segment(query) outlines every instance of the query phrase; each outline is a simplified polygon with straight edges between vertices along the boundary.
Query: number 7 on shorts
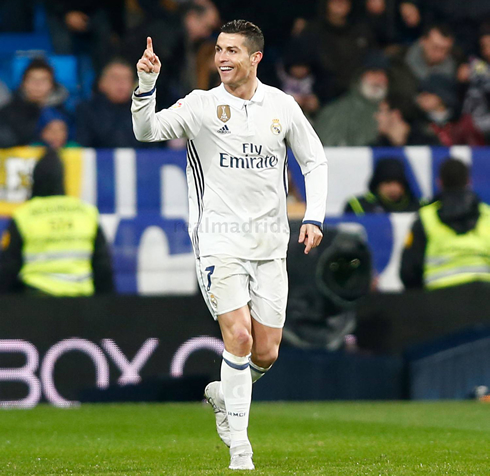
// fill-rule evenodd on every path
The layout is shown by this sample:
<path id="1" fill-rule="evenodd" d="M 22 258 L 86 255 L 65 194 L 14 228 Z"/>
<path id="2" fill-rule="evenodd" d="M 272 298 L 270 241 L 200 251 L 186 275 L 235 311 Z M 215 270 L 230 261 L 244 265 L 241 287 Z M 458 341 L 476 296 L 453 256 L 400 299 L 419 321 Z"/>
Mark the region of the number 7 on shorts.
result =
<path id="1" fill-rule="evenodd" d="M 214 264 L 213 266 L 209 266 L 206 268 L 205 269 L 206 272 L 208 272 L 207 278 L 208 282 L 207 287 L 207 291 L 209 291 L 211 286 L 211 277 L 214 272 L 215 268 Z"/>

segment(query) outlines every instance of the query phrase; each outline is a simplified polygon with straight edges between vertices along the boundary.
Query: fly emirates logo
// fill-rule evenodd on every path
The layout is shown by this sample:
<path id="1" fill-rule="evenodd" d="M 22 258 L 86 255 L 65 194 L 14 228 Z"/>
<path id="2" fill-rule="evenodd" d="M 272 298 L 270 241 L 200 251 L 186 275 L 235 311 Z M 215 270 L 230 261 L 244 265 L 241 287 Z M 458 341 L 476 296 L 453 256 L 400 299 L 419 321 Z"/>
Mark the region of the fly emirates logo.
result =
<path id="1" fill-rule="evenodd" d="M 263 146 L 250 143 L 244 143 L 242 146 L 242 156 L 236 157 L 224 152 L 220 153 L 220 167 L 227 168 L 252 169 L 263 169 L 276 167 L 279 161 L 277 157 L 273 155 L 262 155 Z"/>

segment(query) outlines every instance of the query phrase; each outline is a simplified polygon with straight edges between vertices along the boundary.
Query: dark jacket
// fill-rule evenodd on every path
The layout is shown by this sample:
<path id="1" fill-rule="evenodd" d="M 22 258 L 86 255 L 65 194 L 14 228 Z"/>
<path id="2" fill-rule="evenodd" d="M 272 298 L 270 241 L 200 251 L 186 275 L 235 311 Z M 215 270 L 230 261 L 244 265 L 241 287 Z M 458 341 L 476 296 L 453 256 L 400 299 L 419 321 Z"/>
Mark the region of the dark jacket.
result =
<path id="1" fill-rule="evenodd" d="M 36 139 L 36 129 L 38 120 L 41 112 L 41 108 L 37 104 L 26 101 L 22 96 L 20 92 L 16 92 L 11 101 L 4 106 L 0 111 L 0 148 L 7 148 L 16 146 L 29 144 Z"/>
<path id="2" fill-rule="evenodd" d="M 479 200 L 474 192 L 465 190 L 442 193 L 440 197 L 441 206 L 438 211 L 438 215 L 442 222 L 454 230 L 459 234 L 464 234 L 475 228 L 480 215 L 479 208 Z M 405 288 L 423 288 L 423 278 L 425 254 L 427 242 L 427 237 L 420 216 L 414 223 L 404 248 L 401 263 L 400 276 Z"/>
<path id="3" fill-rule="evenodd" d="M 5 148 L 26 145 L 28 145 L 36 141 L 38 137 L 39 120 L 43 110 L 50 109 L 55 110 L 63 115 L 68 121 L 69 115 L 64 107 L 69 94 L 65 87 L 56 82 L 54 87 L 48 98 L 44 107 L 25 99 L 22 88 L 17 90 L 9 102 L 0 109 L 0 148 Z"/>
<path id="4" fill-rule="evenodd" d="M 376 165 L 371 179 L 369 183 L 369 191 L 364 195 L 356 197 L 352 197 L 345 206 L 344 213 L 354 213 L 357 215 L 363 215 L 369 213 L 416 212 L 420 207 L 420 203 L 413 193 L 406 177 L 404 165 L 399 159 L 388 157 L 379 160 Z M 396 202 L 382 198 L 378 193 L 378 188 L 381 182 L 398 181 L 405 187 L 405 194 L 402 199 Z"/>
<path id="5" fill-rule="evenodd" d="M 354 78 L 362 64 L 363 59 L 374 43 L 373 34 L 364 23 L 349 23 L 341 27 L 332 25 L 326 20 L 319 20 L 307 28 L 295 42 L 298 42 L 298 49 L 309 51 L 314 58 L 317 69 L 327 75 L 334 73 L 336 81 L 335 90 L 336 96 L 348 91 Z"/>
<path id="6" fill-rule="evenodd" d="M 442 2 L 438 0 L 417 0 L 416 4 L 421 5 L 425 4 L 427 12 L 427 20 L 433 22 L 448 22 L 452 24 L 463 21 L 471 20 L 477 23 L 490 15 L 490 4 L 485 0 L 465 0 L 464 2 L 460 0 L 446 0 Z"/>
<path id="7" fill-rule="evenodd" d="M 2 240 L 2 251 L 0 255 L 0 294 L 26 290 L 18 277 L 23 265 L 23 240 L 15 221 L 11 220 Z M 43 158 L 39 161 L 34 170 L 33 179 L 32 197 L 45 197 L 57 195 L 64 195 L 63 176 L 63 170 L 56 152 L 49 150 Z M 93 280 L 96 294 L 114 292 L 114 286 L 111 260 L 105 236 L 99 224 L 97 231 L 92 259 Z"/>
<path id="8" fill-rule="evenodd" d="M 109 101 L 105 95 L 98 93 L 93 98 L 80 104 L 77 111 L 77 126 L 76 141 L 81 145 L 86 147 L 101 148 L 117 148 L 121 147 L 136 148 L 141 148 L 143 144 L 135 139 L 133 129 L 131 111 L 131 100 L 123 104 L 115 104 Z"/>
<path id="9" fill-rule="evenodd" d="M 351 198 L 346 204 L 344 208 L 344 213 L 354 213 L 357 215 L 361 215 L 375 213 L 386 213 L 411 212 L 418 211 L 420 207 L 420 202 L 411 193 L 404 196 L 402 200 L 398 202 L 384 200 L 379 196 L 370 192 L 369 192 L 364 195 Z"/>

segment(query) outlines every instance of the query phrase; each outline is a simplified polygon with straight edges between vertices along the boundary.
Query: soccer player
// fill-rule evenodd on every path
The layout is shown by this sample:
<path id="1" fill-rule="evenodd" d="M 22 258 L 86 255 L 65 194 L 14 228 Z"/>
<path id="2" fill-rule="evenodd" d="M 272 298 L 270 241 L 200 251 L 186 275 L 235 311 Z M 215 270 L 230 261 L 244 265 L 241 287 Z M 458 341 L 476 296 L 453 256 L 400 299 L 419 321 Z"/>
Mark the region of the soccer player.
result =
<path id="1" fill-rule="evenodd" d="M 223 25 L 215 47 L 215 63 L 222 81 L 221 85 L 209 91 L 194 91 L 168 109 L 155 113 L 155 84 L 161 64 L 153 50 L 151 38 L 147 39 L 147 47 L 137 66 L 139 85 L 133 95 L 132 111 L 134 131 L 137 139 L 143 141 L 160 141 L 183 137 L 187 138 L 187 173 L 189 200 L 189 230 L 196 257 L 197 276 L 202 293 L 212 315 L 219 323 L 225 347 L 221 368 L 221 381 L 209 383 L 204 395 L 214 408 L 218 434 L 231 451 L 230 469 L 253 470 L 252 451 L 247 432 L 253 383 L 268 371 L 277 358 L 285 317 L 287 294 L 286 254 L 289 237 L 286 202 L 287 190 L 287 146 L 291 147 L 305 177 L 307 206 L 298 241 L 304 243 L 306 254 L 321 242 L 327 192 L 327 162 L 322 145 L 295 100 L 278 89 L 264 85 L 257 79 L 257 67 L 263 56 L 264 39 L 261 31 L 255 24 L 242 20 L 235 20 Z"/>

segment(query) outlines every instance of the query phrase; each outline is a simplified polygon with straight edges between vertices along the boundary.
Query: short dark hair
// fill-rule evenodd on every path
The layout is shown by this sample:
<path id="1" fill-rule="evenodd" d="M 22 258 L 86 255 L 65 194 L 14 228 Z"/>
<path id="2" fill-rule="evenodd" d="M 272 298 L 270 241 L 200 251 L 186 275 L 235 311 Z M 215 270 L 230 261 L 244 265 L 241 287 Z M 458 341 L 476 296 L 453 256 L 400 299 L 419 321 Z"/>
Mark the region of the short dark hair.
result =
<path id="1" fill-rule="evenodd" d="M 121 57 L 114 57 L 104 64 L 101 72 L 101 76 L 111 67 L 115 65 L 121 65 L 126 67 L 131 70 L 134 76 L 134 69 L 130 63 L 125 59 Z"/>
<path id="2" fill-rule="evenodd" d="M 433 23 L 424 28 L 422 36 L 427 37 L 433 29 L 434 30 L 438 31 L 443 37 L 448 38 L 454 39 L 455 35 L 453 30 L 448 24 L 442 23 Z"/>
<path id="3" fill-rule="evenodd" d="M 48 72 L 51 76 L 54 84 L 55 78 L 54 69 L 44 58 L 40 57 L 33 59 L 28 65 L 24 71 L 22 78 L 22 82 L 24 82 L 27 76 L 31 71 L 36 70 L 44 70 Z"/>
<path id="4" fill-rule="evenodd" d="M 99 89 L 99 85 L 103 77 L 112 66 L 117 65 L 121 65 L 126 67 L 132 73 L 133 79 L 135 78 L 134 74 L 134 69 L 129 62 L 125 59 L 121 57 L 113 57 L 108 61 L 104 64 L 100 72 L 99 72 L 92 85 L 92 90 L 96 93 Z"/>
<path id="5" fill-rule="evenodd" d="M 221 27 L 221 32 L 229 34 L 240 34 L 244 36 L 246 40 L 245 40 L 250 53 L 254 53 L 258 51 L 263 52 L 264 48 L 264 37 L 260 28 L 251 22 L 244 20 L 233 20 L 228 22 Z"/>
<path id="6" fill-rule="evenodd" d="M 464 189 L 469 184 L 469 168 L 465 163 L 460 160 L 452 158 L 447 158 L 441 165 L 439 169 L 439 175 L 441 182 L 442 189 L 445 191 L 451 191 Z"/>

